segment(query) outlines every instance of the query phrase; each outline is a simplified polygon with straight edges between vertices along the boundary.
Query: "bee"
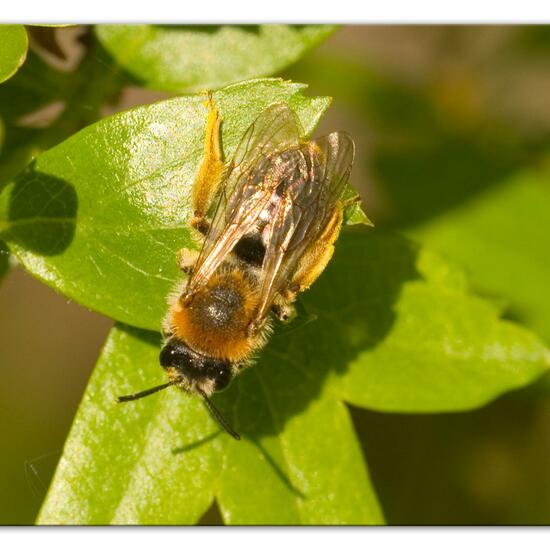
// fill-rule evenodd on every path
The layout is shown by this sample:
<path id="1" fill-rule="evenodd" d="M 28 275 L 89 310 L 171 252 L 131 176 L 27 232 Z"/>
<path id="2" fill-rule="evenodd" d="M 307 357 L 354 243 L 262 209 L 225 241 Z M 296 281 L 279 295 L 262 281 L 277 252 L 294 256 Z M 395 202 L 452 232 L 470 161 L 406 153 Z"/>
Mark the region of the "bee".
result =
<path id="1" fill-rule="evenodd" d="M 119 402 L 137 399 L 171 386 L 199 395 L 222 428 L 236 439 L 241 439 L 217 410 L 210 398 L 214 392 L 222 391 L 244 369 L 252 365 L 254 358 L 267 342 L 272 331 L 274 318 L 287 323 L 295 316 L 294 303 L 299 294 L 309 288 L 323 271 L 331 258 L 342 223 L 345 205 L 344 191 L 350 174 L 354 156 L 354 142 L 347 133 L 334 132 L 315 140 L 305 141 L 298 118 L 286 103 L 274 103 L 267 107 L 246 130 L 231 160 L 224 163 L 220 139 L 221 116 L 209 92 L 204 157 L 194 183 L 192 196 L 194 212 L 191 224 L 203 241 L 200 251 L 183 250 L 178 253 L 178 265 L 187 277 L 169 298 L 169 310 L 163 325 L 164 341 L 159 362 L 166 372 L 169 382 L 139 393 L 120 397 Z"/>

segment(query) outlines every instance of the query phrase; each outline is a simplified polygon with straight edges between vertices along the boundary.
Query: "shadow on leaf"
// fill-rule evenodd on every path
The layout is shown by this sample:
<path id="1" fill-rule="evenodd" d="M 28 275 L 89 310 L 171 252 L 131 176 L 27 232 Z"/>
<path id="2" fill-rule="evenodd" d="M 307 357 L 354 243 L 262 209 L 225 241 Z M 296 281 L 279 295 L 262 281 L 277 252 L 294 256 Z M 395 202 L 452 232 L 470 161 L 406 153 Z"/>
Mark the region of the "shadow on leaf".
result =
<path id="1" fill-rule="evenodd" d="M 176 448 L 172 450 L 172 454 L 175 455 L 187 452 L 195 449 L 200 447 L 205 444 L 208 443 L 218 437 L 222 433 L 221 429 L 207 435 L 200 439 L 193 442 Z"/>
<path id="2" fill-rule="evenodd" d="M 375 232 L 351 230 L 338 241 L 334 259 L 325 272 L 303 299 L 306 308 L 317 316 L 317 320 L 306 324 L 295 331 L 276 331 L 267 347 L 260 355 L 257 364 L 243 373 L 227 391 L 215 397 L 216 403 L 241 435 L 255 441 L 264 436 L 279 434 L 289 419 L 307 409 L 311 402 L 319 397 L 328 378 L 346 372 L 348 365 L 361 353 L 378 345 L 390 331 L 395 320 L 394 305 L 405 282 L 418 277 L 415 265 L 417 251 L 406 238 Z"/>
<path id="3" fill-rule="evenodd" d="M 427 143 L 420 146 L 388 149 L 382 148 L 375 150 L 372 161 L 374 170 L 385 194 L 391 202 L 391 213 L 386 220 L 385 226 L 405 228 L 431 219 L 462 204 L 492 186 L 501 182 L 520 165 L 518 158 L 511 155 L 494 153 L 485 149 L 471 140 L 449 135 L 435 133 L 426 137 Z"/>
<path id="4" fill-rule="evenodd" d="M 33 163 L 15 179 L 14 183 L 8 186 L 9 197 L 6 228 L 1 235 L 8 243 L 13 242 L 26 249 L 36 253 L 48 256 L 60 254 L 70 245 L 74 236 L 78 206 L 77 195 L 73 185 L 62 179 L 36 171 Z"/>
<path id="5" fill-rule="evenodd" d="M 308 408 L 322 393 L 328 378 L 345 373 L 349 365 L 359 354 L 376 347 L 391 330 L 395 320 L 394 306 L 399 297 L 403 284 L 419 277 L 415 267 L 417 248 L 408 240 L 397 235 L 351 227 L 338 242 L 334 259 L 321 277 L 303 297 L 303 306 L 308 321 L 291 330 L 279 325 L 267 346 L 260 354 L 256 365 L 248 369 L 234 381 L 226 391 L 215 395 L 213 399 L 225 417 L 241 435 L 256 446 L 284 483 L 295 492 L 282 468 L 260 443 L 262 437 L 280 434 L 288 421 Z M 216 431 L 171 451 L 175 455 L 187 452 L 209 443 L 223 433 Z M 158 345 L 160 336 L 156 333 L 125 327 L 151 343 Z"/>
<path id="6" fill-rule="evenodd" d="M 273 458 L 259 442 L 255 440 L 252 440 L 253 445 L 258 449 L 275 473 L 275 474 L 282 482 L 289 491 L 293 494 L 301 499 L 307 498 L 298 488 L 293 485 L 289 478 L 285 473 L 283 469 L 279 466 Z"/>

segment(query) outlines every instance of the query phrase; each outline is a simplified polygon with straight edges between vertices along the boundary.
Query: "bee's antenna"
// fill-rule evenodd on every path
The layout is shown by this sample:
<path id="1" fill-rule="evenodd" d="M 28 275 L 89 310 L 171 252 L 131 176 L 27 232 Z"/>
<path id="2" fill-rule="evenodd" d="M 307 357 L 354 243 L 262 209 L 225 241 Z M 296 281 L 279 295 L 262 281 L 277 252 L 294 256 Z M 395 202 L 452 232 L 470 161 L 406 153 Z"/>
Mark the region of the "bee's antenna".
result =
<path id="1" fill-rule="evenodd" d="M 240 435 L 231 427 L 223 417 L 220 412 L 206 394 L 203 390 L 197 388 L 198 393 L 201 395 L 209 411 L 216 420 L 225 431 L 230 435 L 237 440 L 241 439 Z"/>
<path id="2" fill-rule="evenodd" d="M 175 384 L 177 381 L 170 381 L 170 382 L 133 394 L 122 396 L 117 397 L 117 402 L 119 403 L 124 402 L 131 401 L 145 397 L 165 389 L 170 386 Z"/>

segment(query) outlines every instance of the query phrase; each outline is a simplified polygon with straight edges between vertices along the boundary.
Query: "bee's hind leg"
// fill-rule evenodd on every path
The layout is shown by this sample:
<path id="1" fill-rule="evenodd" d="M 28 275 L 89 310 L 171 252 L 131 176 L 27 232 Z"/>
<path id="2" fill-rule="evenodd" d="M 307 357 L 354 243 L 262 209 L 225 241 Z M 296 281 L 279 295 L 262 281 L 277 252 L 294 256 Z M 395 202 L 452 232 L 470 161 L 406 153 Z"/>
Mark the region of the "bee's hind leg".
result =
<path id="1" fill-rule="evenodd" d="M 208 109 L 204 146 L 204 156 L 193 186 L 192 200 L 193 206 L 193 217 L 190 224 L 203 234 L 207 234 L 210 224 L 206 217 L 207 212 L 223 177 L 224 166 L 220 132 L 221 117 L 213 99 L 212 93 L 208 91 L 208 95 L 205 105 Z"/>
<path id="2" fill-rule="evenodd" d="M 333 213 L 323 232 L 317 240 L 309 245 L 301 259 L 290 283 L 281 293 L 284 299 L 290 303 L 294 301 L 299 293 L 310 287 L 325 269 L 333 254 L 334 250 L 334 244 L 338 237 L 341 227 L 343 219 L 343 206 L 339 203 Z"/>
<path id="3" fill-rule="evenodd" d="M 293 304 L 286 301 L 281 298 L 281 299 L 275 301 L 271 308 L 271 310 L 275 316 L 280 322 L 284 323 L 288 323 L 292 321 L 296 316 L 296 309 Z"/>

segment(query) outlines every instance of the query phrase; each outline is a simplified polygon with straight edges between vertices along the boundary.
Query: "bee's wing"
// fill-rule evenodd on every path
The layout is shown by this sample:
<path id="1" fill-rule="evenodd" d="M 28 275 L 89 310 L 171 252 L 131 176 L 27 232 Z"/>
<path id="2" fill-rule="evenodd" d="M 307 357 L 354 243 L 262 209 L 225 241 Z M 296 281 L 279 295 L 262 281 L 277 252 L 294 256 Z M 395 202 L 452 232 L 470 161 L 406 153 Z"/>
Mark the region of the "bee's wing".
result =
<path id="1" fill-rule="evenodd" d="M 209 230 L 191 276 L 188 280 L 186 293 L 190 295 L 204 285 L 242 237 L 250 230 L 265 207 L 278 183 L 274 177 L 266 177 L 273 158 L 281 151 L 298 146 L 301 133 L 299 123 L 290 108 L 285 103 L 275 103 L 264 110 L 248 128 L 243 136 L 220 185 L 220 193 Z"/>
<path id="2" fill-rule="evenodd" d="M 286 192 L 283 193 L 275 211 L 265 239 L 267 244 L 261 274 L 260 289 L 260 301 L 255 320 L 262 319 L 272 304 L 276 293 L 284 286 L 290 282 L 300 259 L 308 246 L 319 238 L 328 223 L 341 196 L 350 173 L 354 155 L 354 143 L 350 136 L 344 133 L 335 132 L 311 142 L 294 152 L 294 158 L 288 164 L 286 180 Z"/>

